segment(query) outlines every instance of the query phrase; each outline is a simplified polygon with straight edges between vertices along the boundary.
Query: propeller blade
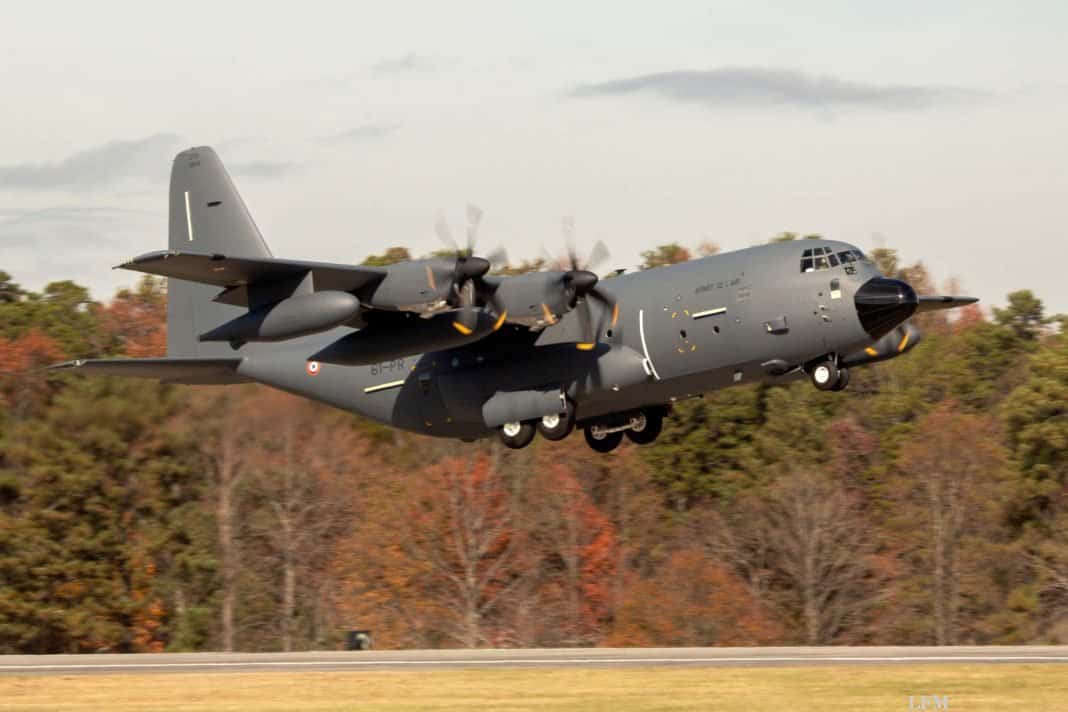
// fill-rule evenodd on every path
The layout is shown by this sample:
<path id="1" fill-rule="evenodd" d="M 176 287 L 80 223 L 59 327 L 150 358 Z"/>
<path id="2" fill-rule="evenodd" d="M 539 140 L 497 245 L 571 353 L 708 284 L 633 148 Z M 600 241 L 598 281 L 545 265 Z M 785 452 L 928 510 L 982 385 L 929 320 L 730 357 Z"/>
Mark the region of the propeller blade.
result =
<path id="1" fill-rule="evenodd" d="M 475 286 L 472 280 L 467 280 L 459 290 L 459 296 L 460 308 L 455 314 L 453 325 L 455 329 L 465 336 L 474 333 L 478 323 L 478 310 L 475 305 Z"/>
<path id="2" fill-rule="evenodd" d="M 496 294 L 496 288 L 487 283 L 480 277 L 473 280 L 476 297 L 490 306 L 492 310 L 497 316 L 493 329 L 495 331 L 499 330 L 505 322 L 507 318 L 507 310 Z"/>
<path id="3" fill-rule="evenodd" d="M 575 218 L 572 216 L 565 216 L 561 218 L 561 231 L 565 241 L 565 244 L 573 244 L 575 237 Z"/>
<path id="4" fill-rule="evenodd" d="M 561 219 L 561 229 L 564 240 L 567 259 L 565 268 L 571 271 L 580 270 L 580 263 L 577 252 L 576 239 L 575 220 L 573 216 L 566 216 Z"/>
<path id="5" fill-rule="evenodd" d="M 539 257 L 544 264 L 544 269 L 553 269 L 559 266 L 561 262 L 560 258 L 552 255 L 544 245 L 539 245 Z"/>
<path id="6" fill-rule="evenodd" d="M 588 257 L 584 266 L 588 270 L 595 271 L 597 267 L 607 261 L 610 256 L 609 250 L 603 241 L 598 240 L 593 247 Z"/>
<path id="7" fill-rule="evenodd" d="M 435 231 L 439 239 L 454 251 L 459 252 L 459 248 L 455 240 L 452 235 L 449 225 L 443 214 L 439 213 L 435 221 Z"/>
<path id="8" fill-rule="evenodd" d="M 498 246 L 494 251 L 489 254 L 486 258 L 492 265 L 499 266 L 503 266 L 508 264 L 508 256 L 504 246 Z"/>
<path id="9" fill-rule="evenodd" d="M 575 345 L 580 350 L 592 350 L 596 345 L 598 335 L 594 332 L 590 312 L 590 308 L 588 303 L 584 302 L 577 307 L 578 315 L 582 337 L 582 341 Z"/>
<path id="10" fill-rule="evenodd" d="M 467 223 L 467 243 L 466 247 L 468 256 L 473 254 L 477 240 L 477 234 L 483 215 L 482 209 L 473 204 L 466 205 Z"/>
<path id="11" fill-rule="evenodd" d="M 619 314 L 619 306 L 613 295 L 595 286 L 589 290 L 588 296 L 601 302 L 605 308 L 602 312 L 601 323 L 598 327 L 599 335 L 604 329 L 604 320 L 607 315 L 609 318 L 609 327 L 614 328 L 618 322 Z"/>

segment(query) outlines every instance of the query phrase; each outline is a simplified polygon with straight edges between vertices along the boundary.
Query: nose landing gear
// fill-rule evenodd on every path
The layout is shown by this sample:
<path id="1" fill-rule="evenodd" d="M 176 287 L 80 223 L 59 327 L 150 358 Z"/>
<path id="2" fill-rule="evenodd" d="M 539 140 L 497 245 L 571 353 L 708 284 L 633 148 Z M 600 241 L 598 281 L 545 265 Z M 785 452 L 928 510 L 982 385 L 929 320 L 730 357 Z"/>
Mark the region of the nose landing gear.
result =
<path id="1" fill-rule="evenodd" d="M 813 383 L 818 389 L 826 391 L 842 391 L 849 383 L 849 369 L 837 367 L 836 358 L 829 358 L 815 364 L 809 371 Z"/>

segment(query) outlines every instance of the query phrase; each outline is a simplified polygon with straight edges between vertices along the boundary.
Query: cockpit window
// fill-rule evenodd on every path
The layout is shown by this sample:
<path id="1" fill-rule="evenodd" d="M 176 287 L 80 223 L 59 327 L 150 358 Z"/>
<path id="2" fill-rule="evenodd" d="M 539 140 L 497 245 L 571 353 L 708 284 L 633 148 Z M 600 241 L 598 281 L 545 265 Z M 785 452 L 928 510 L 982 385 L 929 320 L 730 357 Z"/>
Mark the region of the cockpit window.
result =
<path id="1" fill-rule="evenodd" d="M 804 250 L 802 254 L 801 265 L 801 272 L 809 272 L 829 269 L 833 266 L 837 266 L 837 260 L 831 252 L 831 249 L 827 247 L 817 247 Z"/>
<path id="2" fill-rule="evenodd" d="M 850 249 L 834 253 L 831 247 L 816 247 L 803 250 L 801 258 L 801 272 L 809 272 L 829 269 L 843 265 L 848 273 L 852 274 L 852 263 L 859 262 L 870 262 L 869 258 L 858 249 Z"/>

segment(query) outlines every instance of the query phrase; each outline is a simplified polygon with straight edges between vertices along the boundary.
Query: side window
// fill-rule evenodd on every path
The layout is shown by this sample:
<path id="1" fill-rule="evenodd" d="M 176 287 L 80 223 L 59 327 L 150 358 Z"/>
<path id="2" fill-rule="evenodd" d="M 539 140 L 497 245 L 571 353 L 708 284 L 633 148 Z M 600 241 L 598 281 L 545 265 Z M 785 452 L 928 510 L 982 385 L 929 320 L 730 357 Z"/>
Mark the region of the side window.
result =
<path id="1" fill-rule="evenodd" d="M 801 272 L 810 272 L 814 271 L 814 263 L 812 258 L 804 258 L 801 262 Z"/>
<path id="2" fill-rule="evenodd" d="M 834 254 L 830 254 L 828 258 L 830 262 L 831 267 L 835 267 L 838 266 L 838 259 Z"/>
<path id="3" fill-rule="evenodd" d="M 831 268 L 827 258 L 822 256 L 815 258 L 816 266 L 816 270 L 823 270 Z"/>
<path id="4" fill-rule="evenodd" d="M 830 285 L 830 299 L 840 299 L 841 295 L 840 280 L 836 278 L 831 280 Z"/>

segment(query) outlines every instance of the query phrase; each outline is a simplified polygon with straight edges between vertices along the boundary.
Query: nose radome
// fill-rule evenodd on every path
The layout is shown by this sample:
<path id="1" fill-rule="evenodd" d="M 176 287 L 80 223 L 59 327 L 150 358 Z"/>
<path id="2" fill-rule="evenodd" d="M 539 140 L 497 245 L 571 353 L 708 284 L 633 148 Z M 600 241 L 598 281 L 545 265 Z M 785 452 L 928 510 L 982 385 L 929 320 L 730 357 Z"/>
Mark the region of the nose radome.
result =
<path id="1" fill-rule="evenodd" d="M 878 339 L 909 318 L 916 310 L 918 303 L 918 297 L 914 289 L 904 281 L 876 276 L 866 282 L 855 292 L 854 300 L 858 315 L 862 326 L 872 339 Z"/>

